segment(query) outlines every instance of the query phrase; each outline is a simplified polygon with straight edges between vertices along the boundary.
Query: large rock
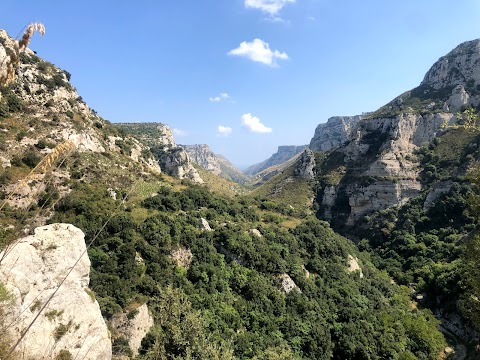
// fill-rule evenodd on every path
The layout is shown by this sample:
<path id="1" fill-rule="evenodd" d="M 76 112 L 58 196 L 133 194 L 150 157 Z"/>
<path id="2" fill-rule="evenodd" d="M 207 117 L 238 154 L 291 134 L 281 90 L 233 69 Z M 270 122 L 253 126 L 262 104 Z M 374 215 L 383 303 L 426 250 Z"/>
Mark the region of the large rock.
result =
<path id="1" fill-rule="evenodd" d="M 276 277 L 280 290 L 284 292 L 285 293 L 289 293 L 294 290 L 298 290 L 296 291 L 302 292 L 300 289 L 293 280 L 288 274 L 284 273 L 285 274 L 281 274 Z"/>
<path id="2" fill-rule="evenodd" d="M 12 337 L 18 339 L 23 331 L 33 320 L 47 300 L 56 290 L 64 279 L 66 279 L 21 342 L 17 349 L 26 359 L 53 359 L 61 350 L 70 352 L 72 358 L 98 360 L 111 359 L 112 355 L 110 335 L 100 311 L 99 305 L 88 288 L 89 281 L 90 261 L 87 255 L 84 235 L 81 230 L 69 224 L 53 224 L 35 229 L 34 235 L 20 239 L 7 255 L 3 258 L 0 268 L 0 280 L 14 296 L 14 305 L 8 319 L 13 322 Z M 0 258 L 5 255 L 1 252 Z"/>

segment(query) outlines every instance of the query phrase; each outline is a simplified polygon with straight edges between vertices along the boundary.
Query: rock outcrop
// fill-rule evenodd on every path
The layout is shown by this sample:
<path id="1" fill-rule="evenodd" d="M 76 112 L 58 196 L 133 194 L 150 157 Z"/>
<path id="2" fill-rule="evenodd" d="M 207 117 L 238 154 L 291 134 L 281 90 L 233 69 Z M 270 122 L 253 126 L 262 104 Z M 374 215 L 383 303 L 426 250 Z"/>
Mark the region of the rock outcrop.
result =
<path id="1" fill-rule="evenodd" d="M 244 172 L 245 174 L 253 176 L 256 175 L 269 168 L 286 163 L 288 161 L 303 151 L 307 147 L 306 145 L 300 146 L 293 146 L 279 146 L 277 152 L 268 159 L 260 163 L 251 166 L 247 168 Z"/>
<path id="2" fill-rule="evenodd" d="M 199 228 L 205 231 L 213 231 L 210 226 L 208 222 L 205 218 L 200 218 L 199 223 Z"/>
<path id="3" fill-rule="evenodd" d="M 453 125 L 457 120 L 455 113 L 471 106 L 476 107 L 480 104 L 480 39 L 461 44 L 447 55 L 441 58 L 431 67 L 418 87 L 399 96 L 375 112 L 353 117 L 333 117 L 325 124 L 319 124 L 309 147 L 315 151 L 331 151 L 319 169 L 320 192 L 318 194 L 320 208 L 319 215 L 326 219 L 335 219 L 339 225 L 353 225 L 364 216 L 371 212 L 401 205 L 424 190 L 419 180 L 422 168 L 415 150 L 429 143 L 441 132 L 444 125 Z M 430 192 L 425 203 L 425 209 L 429 208 L 436 199 L 449 188 L 448 184 L 439 184 Z"/>
<path id="4" fill-rule="evenodd" d="M 440 58 L 430 69 L 426 74 L 421 84 L 423 86 L 430 86 L 434 89 L 438 90 L 448 88 L 452 88 L 461 85 L 466 87 L 470 84 L 475 85 L 480 83 L 480 69 L 478 66 L 480 59 L 480 40 L 469 41 L 462 43 L 446 55 Z"/>
<path id="5" fill-rule="evenodd" d="M 5 86 L 10 84 L 14 82 L 15 76 L 15 68 L 19 61 L 19 48 L 18 44 L 14 39 L 10 38 L 5 30 L 0 30 L 0 44 L 3 44 L 0 48 L 0 86 Z M 0 101 L 1 99 L 1 92 L 0 94 Z"/>
<path id="6" fill-rule="evenodd" d="M 167 125 L 160 123 L 122 123 L 117 125 L 132 134 L 151 150 L 159 164 L 162 171 L 169 175 L 183 179 L 188 179 L 196 183 L 204 183 L 197 171 L 194 167 L 188 154 L 183 147 L 177 145 L 174 139 L 172 131 Z"/>
<path id="7" fill-rule="evenodd" d="M 315 178 L 314 169 L 316 164 L 315 161 L 315 157 L 313 151 L 307 148 L 301 155 L 296 163 L 294 172 L 295 176 L 310 180 Z"/>
<path id="8" fill-rule="evenodd" d="M 229 161 L 224 157 L 213 152 L 207 144 L 195 144 L 193 145 L 180 145 L 188 154 L 191 160 L 200 166 L 216 175 L 241 184 L 246 184 L 250 179 L 245 175 Z"/>
<path id="9" fill-rule="evenodd" d="M 327 123 L 319 124 L 316 129 L 313 137 L 310 143 L 309 148 L 315 151 L 328 151 L 340 146 L 348 140 L 354 127 L 362 118 L 361 116 L 337 116 L 328 118 Z"/>
<path id="10" fill-rule="evenodd" d="M 355 258 L 351 255 L 349 253 L 348 258 L 348 263 L 349 267 L 348 268 L 348 272 L 353 273 L 351 272 L 356 272 L 358 271 L 360 278 L 363 278 L 364 276 L 363 272 L 358 262 L 358 258 L 355 257 Z"/>
<path id="11" fill-rule="evenodd" d="M 352 225 L 366 214 L 373 211 L 380 210 L 396 205 L 401 205 L 420 192 L 422 188 L 419 180 L 420 168 L 417 158 L 414 154 L 416 149 L 432 141 L 445 123 L 451 123 L 455 121 L 454 115 L 450 113 L 439 113 L 422 115 L 405 113 L 391 118 L 363 119 L 358 121 L 354 127 L 345 145 L 337 150 L 337 154 L 342 154 L 342 162 L 336 165 L 346 167 L 349 171 L 349 175 L 339 179 L 339 183 L 326 185 L 323 189 L 322 202 L 322 211 L 325 218 L 329 219 L 333 216 L 332 208 L 338 205 L 339 194 L 343 194 L 342 199 L 347 198 L 348 214 L 347 224 Z"/>
<path id="12" fill-rule="evenodd" d="M 82 231 L 70 224 L 53 224 L 35 229 L 34 234 L 18 240 L 16 244 L 3 259 L 0 268 L 0 280 L 14 296 L 14 305 L 9 317 L 14 324 L 11 336 L 18 339 L 22 332 L 33 320 L 47 300 L 55 291 L 67 274 L 65 281 L 30 329 L 17 349 L 25 358 L 40 359 L 52 359 L 62 351 L 71 353 L 72 358 L 99 360 L 111 359 L 112 355 L 110 335 L 100 311 L 99 305 L 92 292 L 88 289 L 90 264 Z"/>
<path id="13" fill-rule="evenodd" d="M 170 256 L 169 257 L 177 263 L 177 266 L 180 266 L 186 269 L 188 269 L 190 266 L 193 259 L 193 255 L 190 249 L 183 247 L 178 247 L 176 248 L 170 252 Z M 208 228 L 210 228 L 208 224 L 208 222 L 207 221 Z"/>
<path id="14" fill-rule="evenodd" d="M 291 291 L 296 290 L 300 292 L 301 293 L 300 289 L 293 280 L 288 274 L 284 273 L 277 276 L 277 279 L 280 290 L 284 292 L 285 293 L 290 293 Z"/>
<path id="15" fill-rule="evenodd" d="M 143 304 L 137 308 L 125 313 L 115 315 L 112 320 L 112 326 L 118 336 L 123 336 L 128 342 L 129 346 L 132 351 L 134 356 L 138 355 L 142 340 L 154 324 L 154 320 L 148 309 L 147 304 Z"/>

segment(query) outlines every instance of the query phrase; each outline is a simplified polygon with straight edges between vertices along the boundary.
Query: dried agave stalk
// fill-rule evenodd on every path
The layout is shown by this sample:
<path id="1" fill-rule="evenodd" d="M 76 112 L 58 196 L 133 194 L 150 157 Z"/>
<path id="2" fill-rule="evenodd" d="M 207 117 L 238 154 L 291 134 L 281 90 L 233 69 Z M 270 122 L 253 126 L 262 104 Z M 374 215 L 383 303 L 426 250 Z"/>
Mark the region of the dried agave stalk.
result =
<path id="1" fill-rule="evenodd" d="M 19 49 L 20 51 L 24 50 L 28 47 L 31 38 L 35 32 L 36 31 L 37 31 L 43 36 L 45 33 L 45 28 L 44 24 L 40 23 L 32 23 L 30 24 L 29 24 L 26 30 L 23 35 L 22 39 L 19 42 Z"/>
<path id="2" fill-rule="evenodd" d="M 55 162 L 62 154 L 66 154 L 73 150 L 75 146 L 74 142 L 70 140 L 58 145 L 55 149 L 44 157 L 37 165 L 20 183 L 9 195 L 3 202 L 0 207 L 0 211 L 8 203 L 16 192 L 21 188 L 26 185 L 29 180 L 36 174 L 41 174 L 45 173 L 50 170 Z"/>
<path id="3" fill-rule="evenodd" d="M 36 167 L 38 173 L 44 173 L 51 169 L 54 163 L 58 158 L 61 155 L 69 152 L 75 148 L 75 144 L 70 140 L 62 143 L 55 147 L 52 151 L 44 157 Z"/>

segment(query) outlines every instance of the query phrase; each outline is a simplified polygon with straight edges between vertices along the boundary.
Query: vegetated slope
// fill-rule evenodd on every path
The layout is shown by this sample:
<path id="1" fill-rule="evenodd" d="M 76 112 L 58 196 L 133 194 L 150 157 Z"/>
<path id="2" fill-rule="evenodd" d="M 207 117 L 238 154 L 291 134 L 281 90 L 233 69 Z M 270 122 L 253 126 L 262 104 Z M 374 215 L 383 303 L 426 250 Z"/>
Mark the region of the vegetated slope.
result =
<path id="1" fill-rule="evenodd" d="M 257 198 L 274 200 L 276 203 L 280 203 L 289 207 L 296 212 L 308 214 L 312 214 L 312 207 L 315 196 L 315 182 L 312 176 L 304 176 L 298 171 L 302 166 L 302 162 L 301 153 L 295 157 L 293 162 L 283 170 L 269 178 L 262 184 L 251 191 L 250 196 Z"/>
<path id="2" fill-rule="evenodd" d="M 477 301 L 480 288 L 478 281 L 479 249 L 478 244 L 478 187 L 471 184 L 479 174 L 475 167 L 472 174 L 466 176 L 467 172 L 480 158 L 480 132 L 461 128 L 450 130 L 438 137 L 429 145 L 419 150 L 417 154 L 421 161 L 423 170 L 421 174 L 422 183 L 425 190 L 402 206 L 388 209 L 364 217 L 364 224 L 358 228 L 355 234 L 361 240 L 359 246 L 373 255 L 373 262 L 379 267 L 386 270 L 401 284 L 409 284 L 423 304 L 434 311 L 443 321 L 443 327 L 459 342 L 471 345 L 471 354 L 475 353 L 475 345 L 478 341 L 477 336 L 473 330 L 479 330 L 480 322 L 480 306 Z M 463 317 L 464 321 L 459 320 L 459 314 Z"/>
<path id="3" fill-rule="evenodd" d="M 107 319 L 132 302 L 147 298 L 156 319 L 156 325 L 144 341 L 140 352 L 148 359 L 159 353 L 172 351 L 182 354 L 188 351 L 207 359 L 205 344 L 215 344 L 222 349 L 232 349 L 234 358 L 266 358 L 268 353 L 284 353 L 287 358 L 320 359 L 334 358 L 339 359 L 362 357 L 386 358 L 407 355 L 435 359 L 443 347 L 442 337 L 436 330 L 436 320 L 427 312 L 410 309 L 408 291 L 390 283 L 390 279 L 375 270 L 348 240 L 335 234 L 326 223 L 313 218 L 299 219 L 299 224 L 290 229 L 281 224 L 292 220 L 288 208 L 268 202 L 259 202 L 244 198 L 234 201 L 214 195 L 201 187 L 191 185 L 177 192 L 169 186 L 158 187 L 157 194 L 139 203 L 127 202 L 125 211 L 118 213 L 109 223 L 90 252 L 93 269 L 91 285 Z M 53 221 L 71 222 L 85 230 L 88 237 L 95 233 L 108 215 L 119 203 L 85 184 L 85 189 L 60 201 Z M 348 272 L 349 255 L 359 263 L 361 272 Z M 174 315 L 164 314 L 167 309 Z M 187 321 L 178 323 L 184 316 Z"/>
<path id="4" fill-rule="evenodd" d="M 352 243 L 332 231 L 326 223 L 299 213 L 287 205 L 239 197 L 231 199 L 211 193 L 204 187 L 158 173 L 162 170 L 151 159 L 151 150 L 133 136 L 112 126 L 89 110 L 72 88 L 65 96 L 57 97 L 66 87 L 67 74 L 31 55 L 25 53 L 17 69 L 16 80 L 7 88 L 1 89 L 4 112 L 0 120 L 2 128 L 2 190 L 4 198 L 11 190 L 8 186 L 27 176 L 43 154 L 67 139 L 77 140 L 76 152 L 67 152 L 47 169 L 53 170 L 30 179 L 27 192 L 17 194 L 1 212 L 2 229 L 12 224 L 13 228 L 1 233 L 2 247 L 27 225 L 31 227 L 48 222 L 69 222 L 84 230 L 87 243 L 95 239 L 88 251 L 92 266 L 90 286 L 101 307 L 103 316 L 111 322 L 114 355 L 132 357 L 131 340 L 122 330 L 114 326 L 113 318 L 120 314 L 130 320 L 135 319 L 142 305 L 146 304 L 154 319 L 154 325 L 141 343 L 139 359 L 178 358 L 223 359 L 296 359 L 413 358 L 436 359 L 444 347 L 443 336 L 436 330 L 437 322 L 428 311 L 412 309 L 407 289 L 391 283 L 390 278 L 374 269 L 365 253 L 361 255 Z M 307 153 L 293 175 L 306 179 L 312 175 L 312 155 Z M 4 286 L 0 284 L 0 299 L 6 299 Z M 1 351 L 8 348 L 3 336 L 0 340 Z M 167 136 L 159 142 L 171 141 Z M 0 307 L 0 323 L 4 303 Z"/>
<path id="5" fill-rule="evenodd" d="M 228 160 L 221 155 L 213 153 L 207 144 L 195 144 L 193 145 L 181 145 L 187 152 L 193 161 L 200 166 L 216 175 L 240 184 L 249 184 L 250 179 L 246 176 Z"/>
<path id="6" fill-rule="evenodd" d="M 243 195 L 248 193 L 249 191 L 246 187 L 236 182 L 231 181 L 223 177 L 218 176 L 207 170 L 206 170 L 198 165 L 194 165 L 200 176 L 203 180 L 206 187 L 212 192 L 224 195 L 229 197 L 233 197 L 237 195 Z"/>
<path id="7" fill-rule="evenodd" d="M 432 66 L 421 85 L 413 90 L 405 93 L 377 111 L 363 116 L 347 132 L 348 137 L 342 144 L 328 151 L 316 153 L 316 210 L 319 218 L 329 220 L 334 229 L 360 242 L 361 248 L 372 253 L 375 264 L 389 272 L 398 283 L 410 286 L 422 303 L 437 312 L 447 330 L 458 342 L 470 345 L 479 339 L 469 326 L 478 328 L 480 308 L 477 298 L 479 287 L 474 277 L 479 273 L 473 270 L 475 262 L 467 251 L 475 253 L 477 221 L 476 208 L 472 204 L 476 190 L 467 174 L 478 162 L 478 122 L 474 117 L 480 103 L 478 91 L 479 77 L 480 39 L 460 45 Z M 463 314 L 465 322 L 452 317 Z"/>

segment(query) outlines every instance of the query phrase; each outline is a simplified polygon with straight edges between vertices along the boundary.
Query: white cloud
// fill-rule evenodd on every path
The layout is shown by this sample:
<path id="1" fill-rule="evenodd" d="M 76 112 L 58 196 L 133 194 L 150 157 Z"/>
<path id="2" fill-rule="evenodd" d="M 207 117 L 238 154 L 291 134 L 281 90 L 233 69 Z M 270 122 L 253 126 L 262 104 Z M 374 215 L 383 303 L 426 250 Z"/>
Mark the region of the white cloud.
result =
<path id="1" fill-rule="evenodd" d="M 258 133 L 268 133 L 272 132 L 272 128 L 267 127 L 263 124 L 261 123 L 259 118 L 253 116 L 249 113 L 242 115 L 242 125 L 246 128 L 251 132 Z"/>
<path id="2" fill-rule="evenodd" d="M 227 126 L 219 125 L 217 128 L 217 135 L 219 136 L 223 136 L 228 137 L 232 132 L 232 128 Z"/>
<path id="3" fill-rule="evenodd" d="M 226 100 L 230 98 L 230 95 L 227 93 L 220 93 L 218 96 L 214 97 L 210 97 L 209 100 L 211 102 L 220 102 Z"/>
<path id="4" fill-rule="evenodd" d="M 269 14 L 270 16 L 274 16 L 278 14 L 283 7 L 289 3 L 295 3 L 297 0 L 245 0 L 244 4 L 246 8 L 251 8 L 258 9 L 264 12 Z"/>
<path id="5" fill-rule="evenodd" d="M 179 137 L 183 137 L 187 136 L 187 133 L 186 132 L 182 130 L 177 128 L 173 128 L 173 134 Z"/>
<path id="6" fill-rule="evenodd" d="M 269 44 L 260 39 L 255 39 L 251 42 L 242 42 L 239 47 L 228 52 L 228 55 L 240 56 L 245 57 L 253 61 L 262 63 L 271 66 L 277 66 L 276 60 L 279 59 L 284 60 L 288 59 L 288 55 L 284 52 L 279 52 L 278 50 L 272 51 L 269 46 Z"/>

